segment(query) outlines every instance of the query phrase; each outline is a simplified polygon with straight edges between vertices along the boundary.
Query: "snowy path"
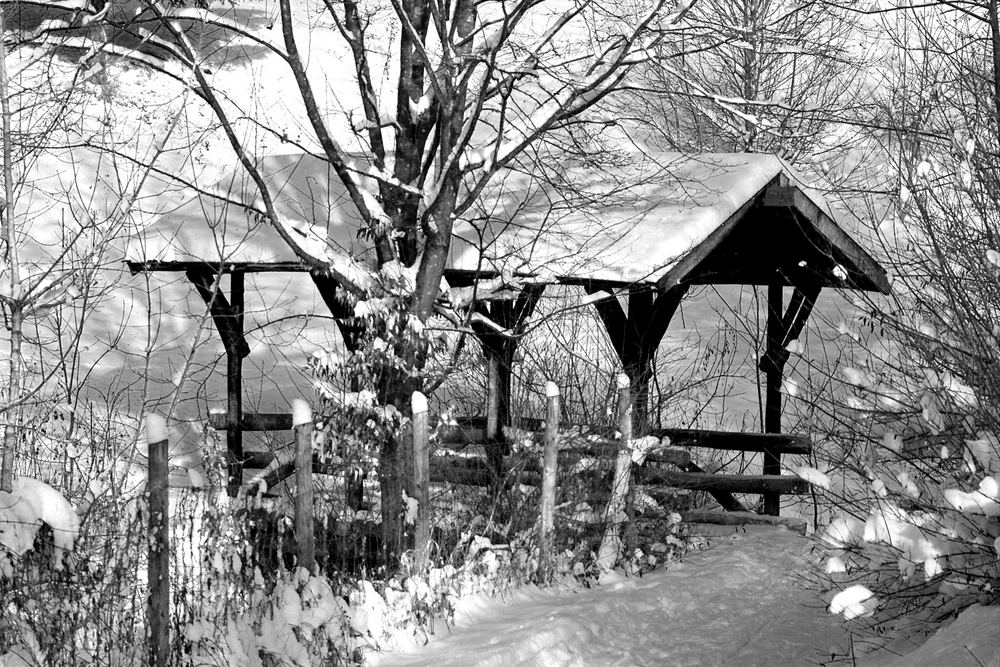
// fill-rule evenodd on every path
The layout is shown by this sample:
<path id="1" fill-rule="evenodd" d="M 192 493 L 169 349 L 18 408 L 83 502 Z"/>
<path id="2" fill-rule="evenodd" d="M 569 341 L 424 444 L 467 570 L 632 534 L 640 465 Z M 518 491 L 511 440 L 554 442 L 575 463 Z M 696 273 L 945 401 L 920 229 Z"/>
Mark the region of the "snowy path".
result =
<path id="1" fill-rule="evenodd" d="M 838 619 L 826 612 L 823 603 L 798 578 L 808 569 L 805 557 L 810 543 L 795 533 L 769 527 L 748 527 L 749 531 L 713 539 L 709 549 L 688 555 L 682 562 L 642 578 L 623 579 L 593 589 L 577 591 L 527 589 L 512 596 L 503 607 L 483 605 L 459 616 L 450 636 L 440 633 L 427 645 L 409 655 L 387 653 L 378 663 L 382 665 L 499 665 L 592 666 L 617 665 L 809 665 L 830 661 L 832 651 L 842 658 L 847 637 Z"/>

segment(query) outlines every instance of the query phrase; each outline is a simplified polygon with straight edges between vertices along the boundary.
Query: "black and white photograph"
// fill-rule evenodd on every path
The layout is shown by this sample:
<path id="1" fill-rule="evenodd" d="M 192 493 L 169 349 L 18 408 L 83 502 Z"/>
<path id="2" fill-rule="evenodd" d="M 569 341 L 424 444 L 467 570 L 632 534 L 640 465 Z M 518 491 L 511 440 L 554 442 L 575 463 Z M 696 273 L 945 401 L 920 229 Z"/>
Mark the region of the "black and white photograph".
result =
<path id="1" fill-rule="evenodd" d="M 0 667 L 1000 667 L 1000 0 L 0 0 Z"/>

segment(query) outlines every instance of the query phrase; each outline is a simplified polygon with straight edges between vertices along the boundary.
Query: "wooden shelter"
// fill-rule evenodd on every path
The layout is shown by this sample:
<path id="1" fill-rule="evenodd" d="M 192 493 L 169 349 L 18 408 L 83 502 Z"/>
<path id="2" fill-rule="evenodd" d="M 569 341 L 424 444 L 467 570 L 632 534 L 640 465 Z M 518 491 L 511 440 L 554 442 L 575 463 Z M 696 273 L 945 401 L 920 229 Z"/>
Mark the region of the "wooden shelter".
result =
<path id="1" fill-rule="evenodd" d="M 632 156 L 621 166 L 565 166 L 553 175 L 509 171 L 497 177 L 495 187 L 481 195 L 456 227 L 446 278 L 456 299 L 488 281 L 501 287 L 472 305 L 483 317 L 472 323 L 489 362 L 488 439 L 502 440 L 502 428 L 510 422 L 510 372 L 521 330 L 547 284 L 579 285 L 595 296 L 593 301 L 621 363 L 633 383 L 635 426 L 644 428 L 654 355 L 682 298 L 692 284 L 747 284 L 768 286 L 767 347 L 759 368 L 767 377 L 765 432 L 781 433 L 781 384 L 789 343 L 798 337 L 823 287 L 889 292 L 885 271 L 838 223 L 820 194 L 804 185 L 791 167 L 777 156 L 754 154 L 706 154 L 690 156 L 671 154 Z M 217 184 L 213 197 L 199 196 L 154 223 L 128 259 L 132 271 L 182 271 L 208 305 L 227 352 L 228 412 L 215 425 L 226 428 L 231 461 L 230 485 L 240 484 L 242 467 L 251 458 L 242 448 L 242 431 L 290 429 L 290 416 L 244 414 L 242 407 L 242 361 L 250 351 L 243 337 L 244 275 L 262 272 L 308 272 L 337 321 L 348 349 L 356 347 L 359 334 L 351 313 L 336 295 L 338 284 L 325 273 L 300 261 L 270 226 L 248 211 L 257 199 L 251 183 L 237 173 Z M 279 214 L 293 235 L 348 266 L 372 261 L 358 238 L 358 221 L 329 166 L 310 155 L 269 157 L 262 169 L 276 190 Z M 764 476 L 780 474 L 780 448 L 763 443 L 753 447 L 764 454 Z M 778 514 L 778 493 L 765 491 L 765 511 Z M 222 275 L 229 275 L 229 295 L 220 289 Z"/>

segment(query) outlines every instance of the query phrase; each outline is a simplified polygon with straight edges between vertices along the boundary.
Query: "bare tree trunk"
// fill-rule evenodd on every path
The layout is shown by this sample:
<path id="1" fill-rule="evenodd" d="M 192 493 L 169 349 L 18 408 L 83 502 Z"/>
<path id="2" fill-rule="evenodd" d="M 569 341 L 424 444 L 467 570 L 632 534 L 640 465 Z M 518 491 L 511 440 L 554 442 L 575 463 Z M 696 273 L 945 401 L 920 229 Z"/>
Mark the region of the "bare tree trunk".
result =
<path id="1" fill-rule="evenodd" d="M 10 492 L 12 488 L 14 455 L 18 436 L 18 426 L 21 410 L 17 404 L 21 389 L 21 382 L 23 315 L 22 305 L 19 300 L 20 278 L 14 221 L 13 178 L 11 124 L 11 114 L 9 98 L 9 83 L 6 62 L 6 47 L 0 43 L 0 113 L 2 117 L 3 197 L 2 207 L 4 238 L 6 244 L 5 257 L 10 273 L 10 354 L 7 396 L 8 407 L 5 412 L 6 424 L 4 430 L 2 465 L 0 469 L 0 490 Z M 6 31 L 3 11 L 0 7 L 0 39 Z"/>

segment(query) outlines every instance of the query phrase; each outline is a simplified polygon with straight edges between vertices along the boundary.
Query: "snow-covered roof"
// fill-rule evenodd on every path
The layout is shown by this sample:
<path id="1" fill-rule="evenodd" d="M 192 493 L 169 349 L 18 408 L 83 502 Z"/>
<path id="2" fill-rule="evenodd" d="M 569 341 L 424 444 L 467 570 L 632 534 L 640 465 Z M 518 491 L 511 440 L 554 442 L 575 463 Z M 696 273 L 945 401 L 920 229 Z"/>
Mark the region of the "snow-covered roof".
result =
<path id="1" fill-rule="evenodd" d="M 631 155 L 614 165 L 559 165 L 501 172 L 456 224 L 448 269 L 454 275 L 511 274 L 551 282 L 648 283 L 664 288 L 684 282 L 765 284 L 776 279 L 789 283 L 809 280 L 829 286 L 888 291 L 885 275 L 878 263 L 838 225 L 822 195 L 808 187 L 788 164 L 772 154 Z M 156 220 L 128 253 L 132 262 L 158 261 L 158 269 L 179 269 L 191 262 L 249 264 L 258 269 L 296 265 L 297 257 L 269 224 L 247 207 L 261 209 L 253 182 L 240 169 Z M 273 190 L 279 219 L 307 247 L 315 249 L 315 240 L 324 239 L 326 256 L 350 256 L 360 263 L 371 262 L 370 246 L 359 239 L 360 218 L 326 161 L 300 154 L 268 157 L 260 167 Z"/>

